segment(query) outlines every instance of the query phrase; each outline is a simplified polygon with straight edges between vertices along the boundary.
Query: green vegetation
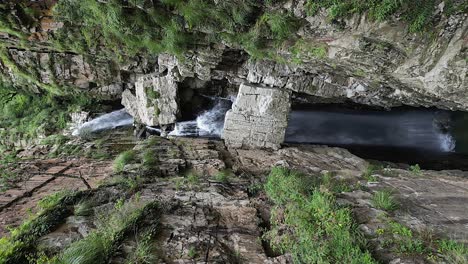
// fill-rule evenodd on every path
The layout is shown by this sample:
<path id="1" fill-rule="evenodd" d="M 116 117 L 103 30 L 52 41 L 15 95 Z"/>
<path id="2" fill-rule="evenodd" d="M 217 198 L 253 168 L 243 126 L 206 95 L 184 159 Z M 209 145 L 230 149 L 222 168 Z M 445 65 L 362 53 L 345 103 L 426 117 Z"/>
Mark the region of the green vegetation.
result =
<path id="1" fill-rule="evenodd" d="M 197 251 L 196 251 L 195 247 L 191 246 L 193 247 L 190 247 L 188 252 L 188 256 L 190 259 L 194 259 L 197 255 Z"/>
<path id="2" fill-rule="evenodd" d="M 129 1 L 124 2 L 113 0 L 103 2 L 95 0 L 74 1 L 65 0 L 59 2 L 54 9 L 55 17 L 65 25 L 57 35 L 54 44 L 58 49 L 66 47 L 77 53 L 97 52 L 103 55 L 117 52 L 120 60 L 138 53 L 157 54 L 165 52 L 181 56 L 184 52 L 200 43 L 216 43 L 222 41 L 240 46 L 250 54 L 253 59 L 272 59 L 280 62 L 286 60 L 277 52 L 288 45 L 293 53 L 292 61 L 298 63 L 302 61 L 301 56 L 323 59 L 327 54 L 327 45 L 322 43 L 309 43 L 297 37 L 296 32 L 304 22 L 297 18 L 291 13 L 279 7 L 282 1 L 227 0 L 223 1 L 203 0 L 163 0 L 157 3 L 149 0 Z M 331 21 L 354 14 L 368 12 L 370 18 L 379 21 L 384 21 L 395 15 L 399 15 L 408 21 L 411 33 L 429 29 L 433 18 L 433 11 L 436 6 L 436 0 L 407 2 L 394 0 L 353 1 L 343 0 L 308 0 L 306 7 L 309 15 L 315 15 L 321 7 L 327 10 Z M 451 10 L 461 9 L 460 4 L 453 4 Z M 151 93 L 151 98 L 159 98 L 157 93 Z"/>
<path id="3" fill-rule="evenodd" d="M 395 199 L 394 198 L 391 191 L 385 190 L 381 190 L 383 191 L 377 191 L 377 192 L 373 194 L 372 201 L 373 206 L 377 207 L 376 208 L 388 211 L 393 211 L 397 209 L 398 209 L 399 205 Z"/>
<path id="4" fill-rule="evenodd" d="M 114 210 L 107 216 L 103 216 L 97 229 L 92 232 L 86 237 L 70 245 L 58 258 L 54 263 L 81 263 L 79 264 L 103 263 L 107 262 L 112 253 L 115 251 L 118 244 L 124 237 L 125 233 L 129 231 L 146 215 L 147 215 L 158 209 L 158 203 L 150 203 L 144 204 L 136 199 L 133 199 L 118 206 L 116 205 Z"/>
<path id="5" fill-rule="evenodd" d="M 147 168 L 151 168 L 155 167 L 158 163 L 158 161 L 155 153 L 154 150 L 150 149 L 148 149 L 143 153 L 143 157 L 142 159 L 143 165 L 147 167 Z"/>
<path id="6" fill-rule="evenodd" d="M 146 90 L 146 93 L 149 99 L 152 100 L 158 99 L 160 96 L 159 92 L 156 91 L 152 88 L 154 87 L 148 87 L 144 90 Z"/>
<path id="7" fill-rule="evenodd" d="M 74 215 L 79 216 L 88 216 L 93 214 L 93 205 L 90 201 L 86 200 L 82 201 L 76 205 L 75 204 L 74 211 Z"/>
<path id="8" fill-rule="evenodd" d="M 408 228 L 397 222 L 391 221 L 388 225 L 388 229 L 384 231 L 391 234 L 390 238 L 384 241 L 384 246 L 388 246 L 390 244 L 394 246 L 394 250 L 399 253 L 410 253 L 423 254 L 428 253 L 426 248 L 422 239 L 414 235 L 414 233 Z"/>
<path id="9" fill-rule="evenodd" d="M 308 0 L 307 5 L 307 10 L 309 15 L 315 15 L 320 8 L 328 9 L 329 19 L 332 20 L 354 14 L 368 12 L 370 18 L 379 21 L 384 21 L 395 15 L 399 15 L 409 23 L 409 32 L 420 32 L 426 30 L 431 29 L 434 11 L 436 7 L 437 1 L 433 0 L 425 1 L 421 0 L 415 1 L 383 0 L 364 1 L 330 0 Z M 455 8 L 453 1 L 447 1 L 452 3 L 452 10 L 460 9 L 461 10 L 466 9 L 466 4 L 458 3 Z"/>
<path id="10" fill-rule="evenodd" d="M 455 242 L 451 240 L 443 239 L 444 240 L 439 240 L 437 243 L 437 252 L 443 255 L 445 260 L 449 263 L 459 264 L 468 263 L 468 246 L 465 245 L 460 243 Z"/>
<path id="11" fill-rule="evenodd" d="M 263 190 L 263 184 L 259 182 L 252 182 L 247 188 L 247 190 L 250 196 L 254 196 L 258 194 L 259 192 Z"/>
<path id="12" fill-rule="evenodd" d="M 153 229 L 138 236 L 137 244 L 135 248 L 131 254 L 127 258 L 125 263 L 130 264 L 149 264 L 158 263 L 158 257 L 154 254 L 153 249 L 152 241 L 151 241 L 155 234 L 155 229 Z"/>
<path id="13" fill-rule="evenodd" d="M 215 180 L 222 183 L 228 183 L 230 180 L 232 176 L 233 178 L 234 173 L 230 170 L 226 169 L 227 170 L 222 170 L 218 172 L 215 176 Z"/>
<path id="14" fill-rule="evenodd" d="M 322 175 L 320 185 L 335 193 L 348 192 L 352 190 L 351 184 L 342 179 L 336 179 L 334 173 L 330 172 L 327 172 Z"/>
<path id="15" fill-rule="evenodd" d="M 53 228 L 61 224 L 68 215 L 72 213 L 68 208 L 68 206 L 74 203 L 79 194 L 79 193 L 60 192 L 51 196 L 43 198 L 39 203 L 41 209 L 36 214 L 32 215 L 18 227 L 10 230 L 10 235 L 0 238 L 0 263 L 24 263 L 27 254 L 30 249 L 34 247 L 35 242 L 42 236 L 48 233 Z"/>
<path id="16" fill-rule="evenodd" d="M 337 205 L 334 195 L 325 189 L 317 187 L 321 181 L 311 180 L 312 176 L 306 176 L 299 173 L 282 168 L 274 168 L 269 175 L 265 188 L 267 195 L 275 205 L 271 217 L 272 229 L 265 236 L 270 240 L 273 248 L 282 252 L 288 252 L 292 254 L 294 263 L 377 263 L 365 248 L 365 243 L 361 238 L 354 223 L 349 209 Z"/>
<path id="17" fill-rule="evenodd" d="M 115 159 L 114 164 L 114 171 L 118 173 L 123 171 L 125 165 L 129 164 L 134 161 L 136 160 L 136 152 L 133 150 L 129 150 L 122 153 Z"/>
<path id="18" fill-rule="evenodd" d="M 409 228 L 385 216 L 383 218 L 385 227 L 377 229 L 377 234 L 383 241 L 382 246 L 399 255 L 418 255 L 423 257 L 432 262 L 456 263 L 458 264 L 467 263 L 468 257 L 468 248 L 463 244 L 451 240 L 443 239 L 436 239 L 432 233 L 433 232 L 424 232 L 418 233 L 413 231 Z"/>
<path id="19" fill-rule="evenodd" d="M 178 191 L 187 187 L 191 189 L 193 189 L 200 185 L 200 177 L 195 171 L 191 170 L 189 171 L 188 171 L 184 177 L 182 177 L 174 178 L 173 180 L 175 184 L 175 189 Z"/>
<path id="20" fill-rule="evenodd" d="M 226 31 L 234 32 L 237 28 L 241 28 L 253 11 L 256 1 L 223 1 L 217 7 L 213 1 L 196 0 L 182 1 L 161 1 L 162 5 L 151 1 L 129 1 L 123 4 L 119 1 L 113 0 L 104 3 L 94 0 L 75 1 L 65 0 L 58 3 L 54 10 L 57 17 L 64 22 L 65 26 L 76 39 L 71 39 L 63 31 L 63 37 L 58 39 L 60 44 L 73 44 L 74 51 L 81 52 L 88 50 L 97 50 L 103 46 L 115 51 L 124 50 L 123 56 L 143 51 L 155 54 L 162 52 L 167 52 L 180 55 L 191 45 L 196 45 L 197 39 L 204 38 L 203 34 L 196 35 L 191 32 L 192 29 L 208 28 L 214 31 Z M 80 34 L 85 39 L 80 39 Z"/>
<path id="21" fill-rule="evenodd" d="M 193 171 L 191 171 L 186 175 L 187 183 L 192 187 L 198 185 L 199 185 L 200 181 L 199 177 L 197 173 Z"/>
<path id="22" fill-rule="evenodd" d="M 422 174 L 421 173 L 421 169 L 419 165 L 420 164 L 414 164 L 416 165 L 411 165 L 410 167 L 410 171 L 415 174 L 418 175 Z"/>
<path id="23" fill-rule="evenodd" d="M 292 61 L 297 64 L 303 64 L 303 58 L 316 59 L 326 59 L 328 52 L 328 47 L 325 43 L 321 43 L 309 42 L 302 39 L 299 39 L 289 50 L 292 56 Z"/>
<path id="24" fill-rule="evenodd" d="M 369 182 L 377 182 L 377 178 L 378 177 L 374 176 L 375 171 L 379 169 L 377 166 L 370 164 L 369 164 L 365 171 L 362 175 L 363 178 Z"/>
<path id="25" fill-rule="evenodd" d="M 7 88 L 0 85 L 0 127 L 5 128 L 0 130 L 0 138 L 11 138 L 11 141 L 15 141 L 15 139 L 34 139 L 41 135 L 49 135 L 65 128 L 68 120 L 70 112 L 79 110 L 90 103 L 89 99 L 84 96 L 62 97 L 54 96 L 50 94 L 37 94 L 20 91 L 12 88 Z"/>
<path id="26" fill-rule="evenodd" d="M 4 153 L 0 154 L 0 191 L 3 191 L 13 186 L 14 182 L 18 179 L 19 175 L 15 172 L 14 173 L 14 169 L 17 165 L 17 163 L 16 163 L 18 159 L 16 155 L 16 152 L 6 152 L 0 148 L 0 152 L 1 151 Z"/>

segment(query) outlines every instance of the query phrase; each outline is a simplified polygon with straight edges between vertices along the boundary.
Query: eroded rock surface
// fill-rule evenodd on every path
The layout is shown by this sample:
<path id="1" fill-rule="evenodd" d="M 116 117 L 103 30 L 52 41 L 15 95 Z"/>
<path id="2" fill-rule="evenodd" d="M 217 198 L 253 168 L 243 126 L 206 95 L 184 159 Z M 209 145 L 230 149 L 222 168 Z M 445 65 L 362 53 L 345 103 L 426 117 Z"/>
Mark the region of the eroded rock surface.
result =
<path id="1" fill-rule="evenodd" d="M 135 84 L 135 96 L 130 90 L 126 90 L 122 95 L 122 102 L 129 114 L 130 114 L 140 123 L 151 126 L 165 125 L 175 123 L 179 111 L 178 98 L 178 86 L 173 75 L 169 74 L 165 76 L 160 76 L 156 74 L 141 76 Z"/>
<path id="2" fill-rule="evenodd" d="M 113 183 L 92 190 L 91 200 L 80 200 L 81 204 L 88 204 L 89 208 L 85 214 L 74 207 L 75 214 L 67 216 L 62 225 L 40 239 L 40 245 L 47 252 L 59 252 L 71 244 L 99 228 L 99 216 L 114 209 L 119 199 L 131 199 L 141 204 L 156 202 L 160 204 L 158 218 L 142 219 L 143 223 L 157 221 L 157 235 L 153 238 L 154 256 L 162 262 L 181 263 L 203 262 L 226 263 L 292 263 L 291 256 L 272 251 L 262 236 L 268 225 L 271 205 L 261 187 L 266 175 L 275 166 L 287 167 L 304 173 L 310 177 L 320 178 L 326 173 L 347 187 L 336 194 L 339 203 L 350 207 L 361 230 L 369 241 L 373 256 L 384 263 L 429 263 L 423 255 L 406 254 L 394 249 L 380 232 L 392 222 L 399 223 L 411 228 L 415 235 L 430 233 L 442 238 L 449 238 L 465 244 L 468 236 L 467 213 L 463 206 L 468 195 L 467 188 L 468 180 L 466 173 L 458 171 L 428 171 L 412 172 L 396 167 L 377 170 L 371 173 L 375 180 L 371 183 L 362 175 L 368 171 L 369 163 L 343 149 L 323 146 L 288 146 L 278 151 L 253 149 L 228 149 L 220 140 L 180 138 L 171 140 L 154 137 L 135 146 L 136 158 L 124 167 L 124 171 L 107 178 Z M 111 258 L 113 263 L 124 263 L 133 253 L 141 242 L 138 237 L 145 229 L 145 225 L 138 225 L 123 237 L 118 248 Z M 387 212 L 376 208 L 372 201 L 373 193 L 384 189 L 391 189 L 400 206 L 395 212 Z M 150 165 L 142 160 L 149 155 L 154 156 Z M 226 177 L 219 177 L 220 172 L 228 173 Z"/>
<path id="3" fill-rule="evenodd" d="M 232 110 L 228 111 L 226 115 L 223 136 L 227 145 L 234 148 L 247 147 L 269 148 L 278 149 L 280 145 L 284 140 L 290 106 L 290 92 L 284 91 L 273 88 L 268 88 L 257 86 L 251 86 L 243 84 L 240 87 L 238 96 L 233 105 Z"/>

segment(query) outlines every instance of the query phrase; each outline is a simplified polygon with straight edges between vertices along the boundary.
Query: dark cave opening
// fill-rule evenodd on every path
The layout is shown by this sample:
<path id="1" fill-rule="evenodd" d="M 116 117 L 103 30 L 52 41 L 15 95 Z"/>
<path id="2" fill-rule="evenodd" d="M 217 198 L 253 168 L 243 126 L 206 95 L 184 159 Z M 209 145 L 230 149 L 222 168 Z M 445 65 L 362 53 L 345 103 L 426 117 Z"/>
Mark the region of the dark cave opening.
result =
<path id="1" fill-rule="evenodd" d="M 284 145 L 309 144 L 325 145 L 345 148 L 354 154 L 366 159 L 408 164 L 417 164 L 426 169 L 442 170 L 447 169 L 455 169 L 468 170 L 468 117 L 468 113 L 464 112 L 442 110 L 434 108 L 427 108 L 404 106 L 388 109 L 350 103 L 324 104 L 311 103 L 314 99 L 297 97 L 293 99 Z"/>

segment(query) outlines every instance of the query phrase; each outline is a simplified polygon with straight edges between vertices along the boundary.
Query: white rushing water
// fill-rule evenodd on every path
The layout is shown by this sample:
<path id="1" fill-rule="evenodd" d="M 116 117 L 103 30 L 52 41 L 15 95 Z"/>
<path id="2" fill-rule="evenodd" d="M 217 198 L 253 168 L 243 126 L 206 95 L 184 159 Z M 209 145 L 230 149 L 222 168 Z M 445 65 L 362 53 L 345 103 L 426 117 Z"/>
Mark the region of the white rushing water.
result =
<path id="1" fill-rule="evenodd" d="M 133 117 L 126 112 L 124 108 L 113 112 L 102 115 L 92 120 L 85 123 L 75 130 L 73 131 L 72 135 L 77 136 L 82 135 L 86 133 L 91 133 L 106 130 L 117 128 L 117 127 L 130 126 L 133 124 Z"/>
<path id="2" fill-rule="evenodd" d="M 449 152 L 455 150 L 455 140 L 449 133 L 441 131 L 443 130 L 436 122 L 440 116 L 436 111 L 416 110 L 382 112 L 372 111 L 348 111 L 344 110 L 338 111 L 316 110 L 314 111 L 295 111 L 291 112 L 286 135 L 286 142 L 303 143 L 328 144 L 333 145 L 352 145 L 398 147 L 424 149 L 432 151 Z"/>
<path id="3" fill-rule="evenodd" d="M 455 140 L 447 131 L 450 124 L 450 118 L 440 112 L 427 110 L 394 110 L 389 112 L 373 111 L 346 110 L 342 109 L 336 110 L 320 109 L 322 110 L 304 110 L 294 111 L 290 113 L 288 126 L 286 132 L 285 141 L 293 143 L 306 143 L 336 145 L 354 145 L 395 147 L 423 149 L 433 151 L 450 152 L 455 150 Z M 223 131 L 226 112 L 231 108 L 233 98 L 211 98 L 215 101 L 212 108 L 202 113 L 194 120 L 176 123 L 173 131 L 168 134 L 171 136 L 210 137 L 221 137 Z M 133 118 L 123 109 L 103 115 L 85 123 L 73 132 L 74 136 L 125 126 L 133 125 Z M 160 133 L 161 129 L 148 127 L 148 129 Z"/>
<path id="4" fill-rule="evenodd" d="M 224 120 L 226 113 L 231 107 L 232 103 L 230 99 L 222 98 L 214 98 L 216 101 L 214 107 L 204 112 L 197 117 L 196 120 L 181 122 L 176 123 L 174 130 L 169 133 L 170 136 L 190 136 L 213 137 L 221 137 L 223 130 L 224 124 Z"/>

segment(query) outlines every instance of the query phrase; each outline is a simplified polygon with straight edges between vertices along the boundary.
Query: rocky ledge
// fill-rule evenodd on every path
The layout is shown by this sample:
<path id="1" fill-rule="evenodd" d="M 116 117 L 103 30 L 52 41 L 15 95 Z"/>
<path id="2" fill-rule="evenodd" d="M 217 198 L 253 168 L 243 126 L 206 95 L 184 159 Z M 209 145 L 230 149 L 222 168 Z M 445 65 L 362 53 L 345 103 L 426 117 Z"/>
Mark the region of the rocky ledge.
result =
<path id="1" fill-rule="evenodd" d="M 89 190 L 83 190 L 68 199 L 60 217 L 33 235 L 34 246 L 18 249 L 15 259 L 20 262 L 22 254 L 45 254 L 50 257 L 56 254 L 63 258 L 82 240 L 92 239 L 92 234 L 102 231 L 106 224 L 101 222 L 102 215 L 113 215 L 119 210 L 130 210 L 127 205 L 141 209 L 149 204 L 158 203 L 157 212 L 147 211 L 132 227 L 115 238 L 113 249 L 106 257 L 113 263 L 124 263 L 133 257 L 149 230 L 154 230 L 148 235 L 151 259 L 167 263 L 213 262 L 218 263 L 292 263 L 292 256 L 285 252 L 277 252 L 270 247 L 268 237 L 264 235 L 275 218 L 271 215 L 272 201 L 268 199 L 262 186 L 270 170 L 275 167 L 284 167 L 307 175 L 308 181 L 328 177 L 327 183 L 322 183 L 320 189 L 333 191 L 339 204 L 350 209 L 359 229 L 369 242 L 368 247 L 375 258 L 386 263 L 431 263 L 435 260 L 443 261 L 445 256 L 431 247 L 433 240 L 444 238 L 467 244 L 468 230 L 466 226 L 468 215 L 461 205 L 465 203 L 468 192 L 468 175 L 460 171 L 428 171 L 389 166 L 385 168 L 370 164 L 342 149 L 323 146 L 289 146 L 278 151 L 229 149 L 220 141 L 204 139 L 177 139 L 152 138 L 137 144 L 131 151 L 133 156 L 116 174 L 103 167 L 106 163 L 97 166 L 104 174 L 105 184 L 95 188 L 94 182 Z M 27 201 L 37 201 L 37 195 L 50 184 L 46 183 L 26 195 L 1 208 L 0 219 L 4 219 L 10 212 L 9 207 L 20 211 L 33 204 Z M 422 243 L 424 251 L 402 251 L 397 241 L 400 236 L 392 231 L 397 226 L 413 235 L 409 243 Z M 383 190 L 391 190 L 392 200 L 398 205 L 394 208 L 386 209 L 376 206 L 375 196 Z M 95 176 L 85 174 L 89 165 L 77 163 L 73 171 L 81 171 L 88 181 Z M 69 185 L 64 182 L 63 189 L 87 188 Z M 56 184 L 66 174 L 54 174 Z M 13 226 L 20 224 L 9 222 Z"/>

